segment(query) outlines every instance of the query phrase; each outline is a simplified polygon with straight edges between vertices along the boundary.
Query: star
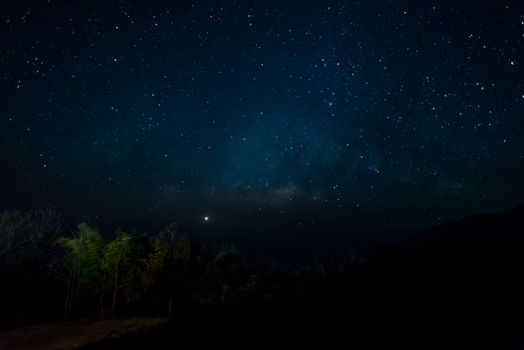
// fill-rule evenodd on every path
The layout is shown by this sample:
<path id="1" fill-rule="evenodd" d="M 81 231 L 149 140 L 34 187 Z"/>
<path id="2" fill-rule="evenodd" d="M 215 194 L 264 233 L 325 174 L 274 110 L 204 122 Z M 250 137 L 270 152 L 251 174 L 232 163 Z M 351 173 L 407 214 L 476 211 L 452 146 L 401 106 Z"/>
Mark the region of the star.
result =
<path id="1" fill-rule="evenodd" d="M 53 203 L 61 210 L 91 217 L 108 209 L 98 200 L 119 201 L 134 198 L 118 213 L 122 219 L 157 224 L 174 219 L 168 210 L 152 210 L 159 202 L 176 212 L 179 224 L 189 221 L 202 228 L 226 225 L 236 232 L 259 230 L 261 221 L 268 232 L 286 231 L 283 226 L 300 220 L 305 227 L 318 215 L 332 231 L 367 230 L 369 224 L 397 232 L 388 219 L 393 216 L 398 229 L 433 224 L 436 214 L 410 213 L 414 203 L 439 211 L 443 219 L 520 203 L 524 197 L 522 152 L 524 142 L 521 113 L 524 96 L 521 80 L 524 68 L 512 47 L 522 36 L 521 10 L 507 11 L 504 2 L 480 2 L 472 7 L 466 2 L 455 7 L 434 7 L 430 16 L 423 1 L 394 11 L 387 21 L 374 14 L 391 11 L 389 5 L 364 2 L 350 10 L 344 6 L 329 9 L 320 2 L 306 2 L 300 7 L 284 4 L 275 9 L 267 2 L 245 7 L 225 2 L 217 10 L 213 1 L 202 0 L 202 13 L 186 2 L 169 7 L 130 1 L 134 10 L 124 15 L 130 21 L 120 23 L 120 7 L 100 6 L 101 18 L 72 16 L 70 7 L 53 10 L 44 3 L 17 17 L 25 25 L 22 33 L 10 18 L 0 33 L 0 42 L 12 42 L 9 50 L 0 49 L 0 89 L 3 93 L 0 141 L 0 190 L 2 202 L 15 209 L 37 203 Z M 471 28 L 482 28 L 483 33 L 466 33 L 455 21 L 456 10 L 470 14 Z M 505 14 L 488 22 L 476 21 L 493 8 Z M 453 183 L 468 183 L 470 190 L 459 196 Z M 357 29 L 364 25 L 377 29 L 367 34 Z M 5 13 L 19 13 L 15 1 Z M 496 66 L 497 74 L 484 69 L 484 64 Z M 64 168 L 64 182 L 54 179 Z M 416 35 L 409 34 L 412 28 L 425 29 Z M 71 53 L 68 41 L 79 43 Z M 108 50 L 107 45 L 116 41 L 119 47 Z M 19 197 L 19 188 L 32 192 Z M 141 79 L 131 79 L 139 72 Z"/>

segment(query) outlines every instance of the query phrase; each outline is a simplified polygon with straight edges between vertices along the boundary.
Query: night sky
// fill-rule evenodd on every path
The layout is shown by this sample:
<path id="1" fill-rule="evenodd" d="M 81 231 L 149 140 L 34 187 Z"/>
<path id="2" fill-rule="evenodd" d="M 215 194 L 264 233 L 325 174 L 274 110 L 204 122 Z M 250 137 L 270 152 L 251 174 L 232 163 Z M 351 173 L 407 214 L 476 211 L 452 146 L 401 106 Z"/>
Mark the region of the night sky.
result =
<path id="1" fill-rule="evenodd" d="M 196 235 L 245 238 L 272 242 L 308 234 L 322 244 L 336 236 L 360 242 L 419 228 L 482 211 L 502 211 L 524 202 L 524 1 L 143 1 L 0 1 L 0 209 L 27 209 L 52 204 L 69 215 L 149 228 L 174 220 Z"/>

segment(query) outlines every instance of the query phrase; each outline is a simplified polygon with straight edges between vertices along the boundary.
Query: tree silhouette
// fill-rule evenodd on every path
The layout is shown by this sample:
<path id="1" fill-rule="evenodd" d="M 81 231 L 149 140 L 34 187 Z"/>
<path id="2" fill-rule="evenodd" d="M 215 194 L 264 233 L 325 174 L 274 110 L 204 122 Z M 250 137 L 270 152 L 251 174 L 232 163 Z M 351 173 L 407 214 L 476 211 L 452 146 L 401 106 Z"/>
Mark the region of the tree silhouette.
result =
<path id="1" fill-rule="evenodd" d="M 107 284 L 112 292 L 111 310 L 112 314 L 115 314 L 117 305 L 117 298 L 119 290 L 130 280 L 130 274 L 132 270 L 129 265 L 130 261 L 131 247 L 131 237 L 123 232 L 117 232 L 116 238 L 114 240 L 107 242 L 103 248 L 102 253 L 101 267 Z"/>
<path id="2" fill-rule="evenodd" d="M 171 224 L 153 238 L 151 244 L 152 250 L 147 260 L 145 269 L 143 273 L 143 280 L 146 288 L 151 288 L 155 283 L 161 285 L 166 291 L 168 302 L 167 311 L 168 309 L 168 315 L 172 315 L 173 301 L 176 290 L 176 282 L 183 267 L 184 263 L 191 255 L 191 244 L 185 235 L 179 233 L 177 224 Z"/>
<path id="3" fill-rule="evenodd" d="M 76 236 L 71 238 L 61 237 L 58 243 L 65 248 L 66 254 L 64 259 L 64 263 L 70 271 L 70 278 L 67 282 L 67 286 L 68 290 L 66 298 L 66 308 L 71 308 L 72 298 L 74 294 L 75 280 L 77 277 L 80 286 L 84 286 L 98 294 L 99 296 L 100 315 L 103 316 L 104 312 L 104 304 L 103 300 L 104 288 L 104 278 L 102 268 L 102 263 L 104 255 L 104 241 L 98 228 L 84 223 L 78 225 Z"/>

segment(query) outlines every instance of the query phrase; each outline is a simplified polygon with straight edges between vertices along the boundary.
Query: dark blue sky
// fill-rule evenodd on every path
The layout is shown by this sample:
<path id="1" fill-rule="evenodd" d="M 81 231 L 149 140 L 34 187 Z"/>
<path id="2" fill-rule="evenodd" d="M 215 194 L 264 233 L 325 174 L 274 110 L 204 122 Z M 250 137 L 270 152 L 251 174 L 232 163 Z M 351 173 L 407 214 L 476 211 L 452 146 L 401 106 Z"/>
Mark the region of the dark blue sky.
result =
<path id="1" fill-rule="evenodd" d="M 524 202 L 524 3 L 520 1 L 261 1 L 14 1 L 0 2 L 0 192 L 0 207 L 12 209 L 36 207 L 51 203 L 70 214 L 149 226 L 176 220 L 192 230 L 269 237 L 285 232 L 335 233 L 345 235 L 370 231 L 394 231 L 419 227 L 481 211 L 500 211 Z"/>

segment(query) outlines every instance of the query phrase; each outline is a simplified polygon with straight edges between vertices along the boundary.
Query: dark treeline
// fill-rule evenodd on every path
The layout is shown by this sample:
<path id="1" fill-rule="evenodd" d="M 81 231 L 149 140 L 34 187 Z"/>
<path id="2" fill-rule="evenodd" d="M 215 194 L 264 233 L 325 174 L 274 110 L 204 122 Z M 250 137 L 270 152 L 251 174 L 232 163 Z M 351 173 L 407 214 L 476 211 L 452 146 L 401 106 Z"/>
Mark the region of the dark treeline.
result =
<path id="1" fill-rule="evenodd" d="M 278 270 L 246 263 L 241 253 L 229 245 L 212 248 L 197 246 L 173 224 L 154 234 L 141 234 L 119 231 L 112 233 L 102 232 L 94 225 L 84 223 L 71 227 L 57 210 L 49 209 L 25 213 L 5 212 L 0 215 L 0 270 L 4 281 L 0 299 L 2 330 L 42 322 L 92 317 L 160 316 L 172 319 L 189 334 L 196 329 L 211 334 L 228 334 L 227 327 L 252 338 L 265 334 L 282 338 L 297 337 L 305 341 L 317 339 L 364 341 L 368 340 L 437 339 L 448 337 L 496 341 L 522 341 L 521 335 L 524 328 L 524 288 L 522 283 L 524 267 L 524 209 L 520 207 L 510 212 L 496 215 L 482 215 L 436 227 L 420 233 L 417 239 L 338 258 L 323 254 L 313 257 L 302 268 Z"/>
<path id="2" fill-rule="evenodd" d="M 173 310 L 243 303 L 253 306 L 276 298 L 277 286 L 266 268 L 247 266 L 234 246 L 226 244 L 216 247 L 201 247 L 192 245 L 188 237 L 180 232 L 176 224 L 172 224 L 156 234 L 129 233 L 119 230 L 112 234 L 101 232 L 97 226 L 82 222 L 74 228 L 53 208 L 26 213 L 14 212 L 4 212 L 0 214 L 0 270 L 6 283 L 1 290 L 1 325 L 3 329 L 17 327 L 33 323 L 84 317 L 97 317 L 135 315 L 149 315 L 171 317 Z"/>

